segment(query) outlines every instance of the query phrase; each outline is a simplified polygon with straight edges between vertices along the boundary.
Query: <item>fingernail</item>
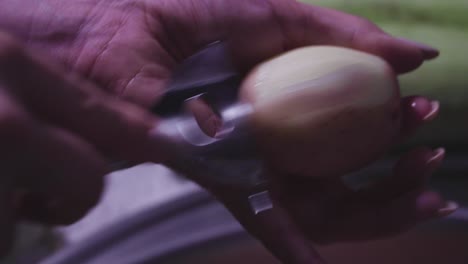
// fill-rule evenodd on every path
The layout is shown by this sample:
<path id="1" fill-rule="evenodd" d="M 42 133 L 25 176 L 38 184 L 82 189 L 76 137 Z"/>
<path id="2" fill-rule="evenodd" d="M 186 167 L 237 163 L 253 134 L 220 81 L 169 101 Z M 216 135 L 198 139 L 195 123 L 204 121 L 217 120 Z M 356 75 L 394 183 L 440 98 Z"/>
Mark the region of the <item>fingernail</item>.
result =
<path id="1" fill-rule="evenodd" d="M 439 102 L 435 100 L 431 100 L 425 97 L 421 96 L 416 96 L 416 97 L 410 99 L 411 105 L 409 106 L 413 109 L 411 111 L 415 113 L 421 121 L 430 121 L 436 118 L 439 112 L 440 107 L 440 103 Z"/>
<path id="2" fill-rule="evenodd" d="M 221 128 L 223 124 L 221 117 L 217 114 L 213 105 L 211 104 L 201 96 L 198 96 L 187 100 L 185 106 L 189 112 L 193 115 L 199 127 L 207 136 L 211 137 L 215 137 Z"/>
<path id="3" fill-rule="evenodd" d="M 426 114 L 423 118 L 424 121 L 430 121 L 434 120 L 437 116 L 439 112 L 440 106 L 440 102 L 435 100 L 430 102 L 430 108 L 431 106 L 429 113 Z"/>
<path id="4" fill-rule="evenodd" d="M 422 43 L 412 40 L 404 38 L 400 38 L 400 40 L 401 40 L 408 43 L 409 44 L 418 47 L 421 51 L 423 53 L 424 59 L 428 60 L 436 58 L 440 53 L 439 50 L 433 47 L 426 44 Z"/>
<path id="5" fill-rule="evenodd" d="M 439 148 L 434 150 L 429 158 L 426 163 L 426 170 L 428 174 L 430 174 L 434 172 L 441 164 L 445 156 L 445 149 L 443 148 Z"/>
<path id="6" fill-rule="evenodd" d="M 456 202 L 452 201 L 449 201 L 445 204 L 446 205 L 438 210 L 438 215 L 442 217 L 444 217 L 448 216 L 456 211 L 459 207 L 459 206 Z"/>

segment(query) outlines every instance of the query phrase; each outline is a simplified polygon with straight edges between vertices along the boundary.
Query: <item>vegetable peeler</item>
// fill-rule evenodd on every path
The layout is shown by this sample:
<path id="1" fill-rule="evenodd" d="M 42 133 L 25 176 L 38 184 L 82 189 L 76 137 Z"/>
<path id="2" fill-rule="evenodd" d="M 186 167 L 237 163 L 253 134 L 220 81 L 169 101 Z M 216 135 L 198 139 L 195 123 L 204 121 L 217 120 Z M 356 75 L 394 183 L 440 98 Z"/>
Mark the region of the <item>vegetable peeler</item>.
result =
<path id="1" fill-rule="evenodd" d="M 242 81 L 242 76 L 235 69 L 231 61 L 225 42 L 218 41 L 210 44 L 202 50 L 183 61 L 175 72 L 166 92 L 159 103 L 152 109 L 153 113 L 162 118 L 155 132 L 162 136 L 168 142 L 166 151 L 171 158 L 164 164 L 175 171 L 185 174 L 197 175 L 202 182 L 236 188 L 246 191 L 247 195 L 246 199 L 255 215 L 274 207 L 268 192 L 268 182 L 263 172 L 261 159 L 256 151 L 249 122 L 253 109 L 250 104 L 239 102 L 238 97 L 238 90 Z M 185 110 L 185 105 L 192 100 L 199 100 L 202 96 L 222 122 L 215 136 L 208 136 L 201 127 L 193 114 Z"/>

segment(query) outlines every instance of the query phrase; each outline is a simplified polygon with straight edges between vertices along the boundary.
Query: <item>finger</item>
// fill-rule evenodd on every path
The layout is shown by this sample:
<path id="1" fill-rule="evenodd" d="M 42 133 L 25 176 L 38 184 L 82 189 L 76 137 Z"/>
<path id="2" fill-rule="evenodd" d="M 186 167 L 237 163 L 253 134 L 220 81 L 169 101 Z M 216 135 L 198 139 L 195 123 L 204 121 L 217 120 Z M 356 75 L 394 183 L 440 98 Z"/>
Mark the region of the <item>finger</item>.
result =
<path id="1" fill-rule="evenodd" d="M 283 8 L 284 25 L 291 25 L 287 28 L 292 32 L 290 36 L 294 39 L 305 35 L 304 40 L 307 44 L 315 44 L 336 45 L 348 47 L 371 53 L 379 56 L 385 59 L 392 65 L 396 72 L 401 73 L 407 72 L 415 69 L 421 65 L 424 60 L 431 59 L 438 56 L 439 51 L 427 45 L 391 36 L 371 22 L 365 19 L 334 10 L 300 3 L 298 8 L 303 10 L 302 17 L 296 15 L 295 18 L 290 14 L 286 14 Z M 303 27 L 297 27 L 299 22 Z M 303 29 L 302 34 L 298 29 Z M 297 33 L 300 36 L 294 37 Z"/>
<path id="2" fill-rule="evenodd" d="M 295 1 L 270 0 L 262 1 L 211 2 L 205 5 L 196 5 L 191 2 L 175 3 L 155 6 L 152 11 L 160 20 L 166 30 L 170 32 L 180 32 L 170 37 L 174 45 L 185 57 L 193 54 L 196 50 L 212 41 L 222 39 L 230 41 L 233 57 L 241 68 L 248 69 L 263 60 L 291 49 L 309 45 L 335 45 L 353 48 L 374 54 L 382 57 L 388 61 L 398 73 L 408 72 L 420 66 L 424 60 L 433 58 L 438 55 L 438 51 L 426 45 L 390 36 L 375 25 L 361 18 L 330 9 L 315 6 Z M 187 8 L 180 8 L 181 4 Z"/>
<path id="3" fill-rule="evenodd" d="M 132 104 L 120 100 L 105 93 L 91 83 L 71 74 L 67 74 L 57 67 L 40 58 L 35 57 L 25 50 L 14 40 L 4 34 L 0 34 L 0 79 L 10 91 L 23 105 L 27 106 L 29 111 L 45 121 L 72 131 L 92 143 L 103 152 L 115 154 L 117 158 L 136 159 L 146 159 L 149 155 L 157 162 L 160 153 L 156 150 L 159 144 L 149 137 L 149 131 L 156 123 L 155 119 L 144 110 Z"/>
<path id="4" fill-rule="evenodd" d="M 193 115 L 199 126 L 205 134 L 214 138 L 220 130 L 222 126 L 222 121 L 220 117 L 216 113 L 212 107 L 204 100 L 201 98 L 198 98 L 187 101 L 186 106 L 187 110 Z"/>
<path id="5" fill-rule="evenodd" d="M 34 119 L 11 97 L 6 92 L 0 84 L 0 143 L 2 147 L 0 153 L 0 167 L 3 177 L 11 176 L 13 181 L 11 191 L 15 188 L 24 189 L 41 196 L 46 199 L 28 199 L 38 205 L 25 208 L 24 199 L 15 202 L 20 209 L 19 214 L 24 215 L 31 219 L 58 224 L 71 223 L 85 214 L 99 199 L 103 186 L 103 177 L 107 172 L 107 165 L 102 157 L 86 142 L 64 130 L 44 124 Z M 41 203 L 48 206 L 40 206 Z"/>
<path id="6" fill-rule="evenodd" d="M 104 186 L 104 176 L 109 172 L 106 160 L 99 154 L 87 142 L 72 134 L 62 129 L 43 124 L 35 123 L 30 132 L 24 135 L 23 139 L 24 143 L 17 147 L 27 150 L 19 157 L 13 157 L 14 166 L 27 165 L 25 169 L 16 168 L 17 173 L 21 173 L 21 180 L 20 185 L 28 191 L 21 201 L 21 216 L 28 219 L 51 224 L 70 224 L 81 218 L 99 202 Z"/>
<path id="7" fill-rule="evenodd" d="M 409 192 L 395 200 L 387 206 L 381 205 L 373 209 L 377 212 L 372 214 L 375 216 L 368 223 L 373 222 L 381 226 L 374 229 L 377 236 L 390 235 L 402 232 L 428 220 L 446 216 L 454 212 L 457 206 L 452 202 L 445 201 L 438 193 L 430 191 L 418 191 Z"/>
<path id="8" fill-rule="evenodd" d="M 18 133 L 18 129 L 21 125 L 22 116 L 15 105 L 6 97 L 5 97 L 0 88 L 0 171 L 1 169 L 0 176 L 0 257 L 8 253 L 12 245 L 13 239 L 15 221 L 17 208 L 14 200 L 15 176 L 14 172 L 11 171 L 2 166 L 6 161 L 6 157 L 11 156 L 16 148 L 12 148 L 12 141 Z"/>
<path id="9" fill-rule="evenodd" d="M 356 195 L 360 196 L 363 200 L 378 201 L 384 202 L 389 201 L 401 195 L 410 191 L 422 188 L 428 183 L 429 178 L 433 173 L 442 163 L 445 156 L 445 150 L 440 148 L 433 150 L 426 148 L 419 148 L 413 150 L 406 154 L 398 161 L 393 170 L 393 174 L 389 177 L 383 179 L 367 188 L 360 190 Z"/>
<path id="10" fill-rule="evenodd" d="M 232 202 L 232 200 L 226 204 L 233 214 L 247 230 L 251 234 L 256 238 L 274 255 L 283 263 L 294 264 L 320 264 L 325 262 L 315 250 L 312 246 L 311 242 L 298 230 L 294 223 L 289 217 L 286 211 L 277 205 L 272 209 L 262 212 L 255 216 L 248 205 L 240 206 L 240 204 L 246 204 L 241 202 Z"/>
<path id="11" fill-rule="evenodd" d="M 446 202 L 441 196 L 436 193 L 425 190 L 429 176 L 440 166 L 444 156 L 444 149 L 431 150 L 424 148 L 414 150 L 401 159 L 395 167 L 393 176 L 385 179 L 372 186 L 348 196 L 342 208 L 337 210 L 335 220 L 330 221 L 329 229 L 333 234 L 331 239 L 343 240 L 369 239 L 392 235 L 406 230 L 419 223 L 435 218 L 448 215 L 457 209 L 453 202 Z"/>
<path id="12" fill-rule="evenodd" d="M 284 263 L 299 264 L 316 264 L 325 263 L 316 250 L 312 247 L 312 243 L 307 239 L 301 231 L 297 229 L 293 221 L 288 217 L 287 212 L 280 208 L 276 208 L 257 216 L 256 220 L 257 224 L 253 227 L 255 236 L 275 255 Z"/>
<path id="13" fill-rule="evenodd" d="M 433 120 L 438 116 L 440 108 L 440 103 L 437 101 L 432 101 L 424 97 L 420 96 L 409 96 L 402 99 L 402 111 L 403 115 L 402 124 L 401 135 L 399 141 L 403 140 L 415 133 L 420 126 Z"/>
<path id="14" fill-rule="evenodd" d="M 341 218 L 338 222 L 332 220 L 329 226 L 331 232 L 330 237 L 336 240 L 345 241 L 367 240 L 388 237 L 406 231 L 419 224 L 430 220 L 446 216 L 455 211 L 458 206 L 452 202 L 446 202 L 439 194 L 429 191 L 413 191 L 401 196 L 389 203 L 376 203 L 371 205 L 364 202 L 358 202 L 348 208 L 350 214 L 346 217 Z"/>

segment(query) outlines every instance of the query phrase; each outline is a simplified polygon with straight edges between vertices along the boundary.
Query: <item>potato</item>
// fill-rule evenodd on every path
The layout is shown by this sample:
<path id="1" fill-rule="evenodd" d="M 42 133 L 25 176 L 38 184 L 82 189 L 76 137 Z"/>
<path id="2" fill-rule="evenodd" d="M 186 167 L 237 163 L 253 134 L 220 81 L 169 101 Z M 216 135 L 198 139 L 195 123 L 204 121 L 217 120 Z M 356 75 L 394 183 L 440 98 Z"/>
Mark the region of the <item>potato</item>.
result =
<path id="1" fill-rule="evenodd" d="M 258 144 L 267 161 L 274 169 L 283 173 L 313 177 L 322 177 L 339 176 L 360 168 L 382 156 L 394 142 L 399 133 L 401 120 L 400 96 L 397 78 L 390 66 L 383 59 L 370 54 L 346 48 L 327 46 L 313 46 L 292 50 L 262 63 L 251 71 L 241 86 L 241 100 L 252 104 L 254 111 L 251 121 Z"/>

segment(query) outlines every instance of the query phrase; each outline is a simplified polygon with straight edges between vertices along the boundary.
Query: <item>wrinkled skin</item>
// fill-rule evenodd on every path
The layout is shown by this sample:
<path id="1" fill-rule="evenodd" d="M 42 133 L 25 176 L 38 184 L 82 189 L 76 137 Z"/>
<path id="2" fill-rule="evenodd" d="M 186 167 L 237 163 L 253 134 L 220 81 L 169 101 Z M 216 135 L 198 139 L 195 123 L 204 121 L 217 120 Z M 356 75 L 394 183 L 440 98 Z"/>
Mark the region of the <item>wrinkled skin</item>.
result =
<path id="1" fill-rule="evenodd" d="M 417 69 L 424 61 L 438 56 L 438 51 L 425 45 L 391 37 L 370 22 L 343 13 L 286 0 L 244 0 L 240 1 L 188 0 L 91 0 L 71 1 L 49 0 L 1 0 L 0 27 L 15 36 L 30 49 L 48 56 L 61 65 L 60 73 L 74 72 L 95 83 L 83 85 L 103 88 L 111 98 L 118 97 L 140 106 L 147 107 L 155 103 L 162 93 L 174 67 L 182 60 L 206 44 L 219 39 L 227 40 L 239 69 L 248 70 L 260 61 L 289 49 L 305 45 L 324 44 L 345 46 L 373 53 L 387 60 L 398 74 Z M 294 182 L 293 178 L 285 174 L 281 182 L 273 182 L 272 194 L 276 208 L 256 218 L 250 214 L 241 191 L 204 182 L 198 182 L 218 196 L 249 231 L 258 238 L 285 263 L 320 263 L 320 259 L 308 242 L 331 242 L 377 238 L 402 231 L 422 221 L 439 216 L 438 211 L 445 203 L 441 197 L 426 190 L 425 183 L 429 175 L 437 166 L 444 155 L 437 152 L 432 162 L 428 162 L 435 154 L 422 148 L 404 157 L 387 184 L 381 184 L 369 191 L 353 192 L 344 187 L 338 177 L 317 181 Z M 129 146 L 142 147 L 147 143 L 136 140 L 136 135 L 124 137 L 119 133 L 86 134 L 89 123 L 84 122 L 77 126 L 64 127 L 86 138 L 98 154 L 124 154 Z M 407 136 L 425 122 L 436 116 L 438 107 L 422 96 L 403 99 L 404 124 L 400 134 Z M 52 223 L 68 222 L 72 219 L 66 217 L 64 222 L 61 215 L 75 206 L 71 199 L 66 205 L 48 214 L 39 209 L 41 216 L 27 214 L 31 218 Z M 135 161 L 163 161 L 163 153 L 148 152 L 119 155 Z M 60 192 L 64 197 L 73 186 L 48 186 L 49 168 L 43 168 L 34 175 L 41 175 L 42 190 L 46 192 L 51 188 L 62 188 Z M 75 76 L 65 86 L 80 90 L 84 82 Z M 94 197 L 99 195 L 101 186 L 89 186 L 86 194 Z M 135 116 L 131 114 L 131 123 L 141 132 L 148 122 L 132 123 Z M 73 218 L 78 219 L 91 205 L 76 208 L 81 210 Z M 68 179 L 67 173 L 63 171 L 53 175 L 62 179 Z M 124 106 L 123 110 L 112 110 L 120 113 L 135 112 Z M 129 132 L 133 127 L 121 121 L 122 128 L 125 124 Z M 101 178 L 104 174 L 104 170 L 93 175 Z M 34 176 L 26 171 L 22 178 Z M 94 162 L 101 162 L 100 157 L 95 156 Z M 197 175 L 190 175 L 194 180 L 199 181 Z M 32 87 L 35 83 L 23 84 Z M 63 100 L 58 96 L 55 100 Z"/>

